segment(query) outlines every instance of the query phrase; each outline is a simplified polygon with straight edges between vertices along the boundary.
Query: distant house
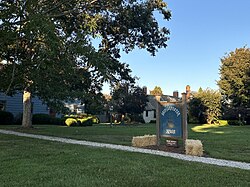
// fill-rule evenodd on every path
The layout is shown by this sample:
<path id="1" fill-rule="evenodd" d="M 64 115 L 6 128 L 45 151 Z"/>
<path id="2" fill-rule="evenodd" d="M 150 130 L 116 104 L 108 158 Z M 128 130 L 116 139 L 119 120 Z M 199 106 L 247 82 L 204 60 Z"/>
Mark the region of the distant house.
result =
<path id="1" fill-rule="evenodd" d="M 147 123 L 148 123 L 156 121 L 156 114 L 157 102 L 154 95 L 149 95 L 147 96 L 148 100 L 147 105 L 144 112 L 143 113 L 143 118 L 146 124 Z M 181 99 L 179 97 L 178 99 L 178 94 L 176 98 L 176 96 L 162 95 L 161 98 L 162 101 L 175 102 L 179 100 Z"/>
<path id="2" fill-rule="evenodd" d="M 23 95 L 22 93 L 18 93 L 12 96 L 8 96 L 5 94 L 1 92 L 0 93 L 0 111 L 6 111 L 10 112 L 16 117 L 22 114 L 23 110 Z M 32 114 L 48 114 L 52 116 L 62 116 L 59 114 L 57 114 L 44 103 L 37 97 L 33 97 L 32 100 L 32 104 L 31 111 L 32 109 Z M 82 104 L 78 101 L 76 100 L 73 102 L 69 102 L 65 103 L 65 106 L 69 108 L 70 112 L 73 113 L 77 114 L 80 113 L 84 113 L 84 104 Z"/>

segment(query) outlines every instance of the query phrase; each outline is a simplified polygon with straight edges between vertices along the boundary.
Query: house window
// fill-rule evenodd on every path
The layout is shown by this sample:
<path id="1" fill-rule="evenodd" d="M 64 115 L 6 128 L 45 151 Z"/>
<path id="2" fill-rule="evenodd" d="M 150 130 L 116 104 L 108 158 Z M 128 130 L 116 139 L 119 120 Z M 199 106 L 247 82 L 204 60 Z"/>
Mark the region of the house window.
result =
<path id="1" fill-rule="evenodd" d="M 146 110 L 146 117 L 148 117 L 148 110 Z"/>
<path id="2" fill-rule="evenodd" d="M 6 107 L 6 101 L 2 100 L 0 100 L 0 111 L 5 111 Z"/>
<path id="3" fill-rule="evenodd" d="M 153 110 L 154 116 L 155 119 L 156 117 L 156 110 Z"/>

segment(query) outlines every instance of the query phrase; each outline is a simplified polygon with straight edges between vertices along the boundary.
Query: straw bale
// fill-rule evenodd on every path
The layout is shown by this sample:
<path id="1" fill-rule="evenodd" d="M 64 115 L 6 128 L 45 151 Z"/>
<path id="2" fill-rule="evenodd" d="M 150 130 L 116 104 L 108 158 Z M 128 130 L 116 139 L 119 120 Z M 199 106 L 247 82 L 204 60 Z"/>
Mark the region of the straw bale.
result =
<path id="1" fill-rule="evenodd" d="M 188 139 L 185 141 L 185 150 L 187 155 L 198 156 L 202 156 L 203 154 L 203 146 L 201 141 L 200 140 L 196 140 Z"/>
<path id="2" fill-rule="evenodd" d="M 145 135 L 143 136 L 139 136 L 133 137 L 132 142 L 132 146 L 137 147 L 143 147 L 152 145 L 156 145 L 157 142 L 156 135 Z"/>

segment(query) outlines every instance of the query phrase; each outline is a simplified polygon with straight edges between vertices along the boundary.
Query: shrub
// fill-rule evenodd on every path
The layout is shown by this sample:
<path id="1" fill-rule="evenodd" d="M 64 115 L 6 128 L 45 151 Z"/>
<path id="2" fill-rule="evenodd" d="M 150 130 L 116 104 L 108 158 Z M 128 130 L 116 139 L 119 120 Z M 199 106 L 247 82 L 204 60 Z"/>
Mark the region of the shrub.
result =
<path id="1" fill-rule="evenodd" d="M 32 120 L 33 124 L 51 124 L 52 120 L 51 121 L 52 117 L 50 115 L 46 114 L 33 114 Z"/>
<path id="2" fill-rule="evenodd" d="M 68 126 L 74 126 L 78 124 L 76 119 L 72 118 L 68 118 L 65 120 L 65 124 Z"/>
<path id="3" fill-rule="evenodd" d="M 57 118 L 53 117 L 51 119 L 51 124 L 56 125 L 65 125 L 65 119 L 61 118 Z"/>
<path id="4" fill-rule="evenodd" d="M 92 126 L 93 125 L 93 121 L 92 117 L 87 117 L 83 118 L 79 118 L 76 120 L 80 122 L 80 125 L 85 126 Z"/>
<path id="5" fill-rule="evenodd" d="M 100 122 L 99 118 L 95 116 L 92 116 L 92 120 L 93 124 L 99 124 Z"/>
<path id="6" fill-rule="evenodd" d="M 13 123 L 14 119 L 14 117 L 12 113 L 10 112 L 4 111 L 0 111 L 0 125 L 9 125 Z"/>
<path id="7" fill-rule="evenodd" d="M 14 124 L 19 125 L 23 124 L 22 123 L 23 115 L 23 113 L 21 113 L 17 114 L 14 118 Z"/>
<path id="8" fill-rule="evenodd" d="M 244 124 L 242 121 L 238 120 L 228 120 L 228 124 L 230 125 L 239 126 L 245 125 Z"/>

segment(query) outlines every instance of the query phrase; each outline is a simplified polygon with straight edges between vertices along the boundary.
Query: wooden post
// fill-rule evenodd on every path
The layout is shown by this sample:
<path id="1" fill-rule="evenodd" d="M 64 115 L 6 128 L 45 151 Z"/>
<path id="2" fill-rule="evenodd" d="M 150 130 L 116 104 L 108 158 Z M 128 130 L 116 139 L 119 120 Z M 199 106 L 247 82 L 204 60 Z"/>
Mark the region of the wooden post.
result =
<path id="1" fill-rule="evenodd" d="M 157 146 L 161 145 L 160 144 L 160 97 L 162 96 L 155 96 L 157 104 L 156 107 L 156 132 L 157 142 Z"/>
<path id="2" fill-rule="evenodd" d="M 185 145 L 185 142 L 188 136 L 187 127 L 187 104 L 186 97 L 186 93 L 182 93 L 182 111 L 183 115 L 182 117 L 183 133 L 183 142 Z"/>

